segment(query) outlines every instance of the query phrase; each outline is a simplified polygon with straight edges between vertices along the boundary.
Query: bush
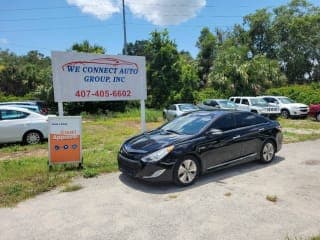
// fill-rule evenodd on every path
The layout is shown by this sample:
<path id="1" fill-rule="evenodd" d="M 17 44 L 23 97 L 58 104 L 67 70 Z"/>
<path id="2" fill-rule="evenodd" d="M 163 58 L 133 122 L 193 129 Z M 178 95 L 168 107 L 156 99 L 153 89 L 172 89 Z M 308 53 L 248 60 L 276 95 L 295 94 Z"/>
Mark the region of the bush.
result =
<path id="1" fill-rule="evenodd" d="M 312 103 L 320 103 L 320 84 L 314 83 L 313 84 L 307 85 L 293 85 L 284 87 L 276 88 L 272 88 L 266 91 L 267 96 L 268 95 L 277 95 L 286 96 L 293 99 L 298 102 L 304 103 L 308 105 Z"/>

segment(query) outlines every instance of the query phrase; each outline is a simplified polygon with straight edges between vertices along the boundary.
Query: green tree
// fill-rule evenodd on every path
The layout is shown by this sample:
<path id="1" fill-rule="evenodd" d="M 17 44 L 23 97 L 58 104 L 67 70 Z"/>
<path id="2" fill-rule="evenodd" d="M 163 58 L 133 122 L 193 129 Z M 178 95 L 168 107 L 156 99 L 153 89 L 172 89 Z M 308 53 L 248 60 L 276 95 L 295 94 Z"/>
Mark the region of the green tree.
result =
<path id="1" fill-rule="evenodd" d="M 127 46 L 127 51 L 128 55 L 142 56 L 146 56 L 147 54 L 146 49 L 146 45 L 147 47 L 148 41 L 146 40 L 138 40 L 134 42 L 136 43 L 128 43 Z"/>
<path id="2" fill-rule="evenodd" d="M 196 62 L 192 59 L 191 55 L 186 52 L 181 52 L 183 53 L 180 53 L 179 63 L 181 70 L 180 80 L 179 83 L 180 87 L 179 91 L 174 97 L 174 102 L 184 102 L 191 103 L 195 102 L 198 97 L 199 82 L 199 78 L 197 72 L 196 66 Z"/>
<path id="3" fill-rule="evenodd" d="M 256 95 L 260 94 L 270 87 L 275 86 L 280 86 L 286 82 L 286 78 L 281 72 L 277 61 L 268 59 L 265 55 L 257 55 L 252 58 L 247 55 L 250 50 L 248 46 L 234 46 L 231 39 L 222 46 L 218 53 L 215 63 L 215 70 L 210 72 L 209 81 L 212 87 L 227 96 L 236 95 Z"/>
<path id="4" fill-rule="evenodd" d="M 174 100 L 174 96 L 179 92 L 180 88 L 180 79 L 181 71 L 179 63 L 179 55 L 176 44 L 169 38 L 169 34 L 167 30 L 161 32 L 155 31 L 151 33 L 151 37 L 146 47 L 146 51 L 148 52 L 147 59 L 147 74 L 148 106 L 158 108 L 162 107 L 168 104 Z"/>
<path id="5" fill-rule="evenodd" d="M 317 75 L 313 75 L 320 62 L 320 8 L 312 5 L 304 0 L 293 0 L 288 4 L 274 9 L 274 13 L 275 15 L 273 25 L 273 32 L 278 34 L 275 35 L 276 40 L 277 58 L 280 61 L 290 83 L 302 83 L 306 81 L 305 77 L 306 73 L 310 78 L 309 80 L 320 80 L 315 78 Z"/>
<path id="6" fill-rule="evenodd" d="M 101 54 L 105 54 L 106 51 L 105 50 L 102 46 L 96 45 L 90 45 L 89 41 L 85 40 L 81 43 L 76 43 L 72 45 L 71 50 L 73 50 L 79 52 L 94 53 Z"/>
<path id="7" fill-rule="evenodd" d="M 202 86 L 206 86 L 208 78 L 208 75 L 210 71 L 214 64 L 214 59 L 216 55 L 217 44 L 217 40 L 215 36 L 211 33 L 208 27 L 204 27 L 201 31 L 199 38 L 196 44 L 196 45 L 199 49 L 199 52 L 197 58 L 198 62 L 199 76 L 201 80 L 201 84 Z"/>
<path id="8" fill-rule="evenodd" d="M 266 54 L 270 58 L 275 58 L 274 47 L 274 34 L 272 30 L 272 22 L 271 20 L 272 14 L 267 11 L 267 9 L 260 9 L 255 12 L 244 17 L 244 22 L 249 28 L 247 33 L 248 35 L 248 45 L 253 55 L 262 54 Z"/>

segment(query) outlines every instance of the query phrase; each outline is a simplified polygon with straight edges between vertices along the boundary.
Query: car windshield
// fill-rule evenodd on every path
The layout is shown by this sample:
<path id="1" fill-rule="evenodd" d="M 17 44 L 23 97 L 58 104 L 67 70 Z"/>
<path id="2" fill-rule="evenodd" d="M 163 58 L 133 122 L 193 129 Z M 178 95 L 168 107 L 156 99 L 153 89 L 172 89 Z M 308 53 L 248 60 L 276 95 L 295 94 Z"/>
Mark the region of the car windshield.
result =
<path id="1" fill-rule="evenodd" d="M 255 106 L 267 106 L 268 104 L 264 99 L 260 98 L 254 98 L 250 99 L 252 105 Z"/>
<path id="2" fill-rule="evenodd" d="M 297 103 L 295 101 L 289 98 L 285 97 L 286 98 L 279 98 L 280 102 L 284 104 L 295 103 Z"/>
<path id="3" fill-rule="evenodd" d="M 198 110 L 198 109 L 195 105 L 191 104 L 181 104 L 179 105 L 178 106 L 179 110 L 182 111 L 189 111 Z"/>
<path id="4" fill-rule="evenodd" d="M 211 121 L 213 117 L 212 115 L 208 115 L 198 114 L 196 115 L 188 115 L 180 117 L 177 118 L 160 128 L 161 130 L 174 132 L 180 134 L 193 135 L 198 133 L 208 125 Z"/>
<path id="5" fill-rule="evenodd" d="M 222 106 L 220 107 L 227 108 L 236 108 L 236 104 L 234 102 L 227 100 L 219 100 L 216 102 L 220 103 L 218 104 Z"/>

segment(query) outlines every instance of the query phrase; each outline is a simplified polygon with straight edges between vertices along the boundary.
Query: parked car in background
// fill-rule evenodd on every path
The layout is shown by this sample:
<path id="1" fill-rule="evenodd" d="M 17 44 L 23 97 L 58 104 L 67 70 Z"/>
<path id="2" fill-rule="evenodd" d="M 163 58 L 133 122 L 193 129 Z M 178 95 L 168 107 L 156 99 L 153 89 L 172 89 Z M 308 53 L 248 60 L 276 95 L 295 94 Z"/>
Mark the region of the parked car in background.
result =
<path id="1" fill-rule="evenodd" d="M 38 113 L 28 110 L 24 108 L 20 108 L 11 106 L 0 106 L 0 144 L 6 143 L 21 142 L 28 144 L 37 144 L 44 140 L 48 138 L 48 117 Z"/>
<path id="2" fill-rule="evenodd" d="M 25 108 L 42 114 L 45 115 L 49 114 L 48 113 L 48 109 L 47 106 L 44 101 L 36 100 L 31 100 L 29 101 L 20 101 L 4 102 L 0 102 L 0 106 L 13 106 Z"/>
<path id="3" fill-rule="evenodd" d="M 181 103 L 179 104 L 173 104 L 163 110 L 163 118 L 169 121 L 170 121 L 177 117 L 187 113 L 190 112 L 199 110 L 199 109 L 196 105 L 187 103 Z"/>
<path id="4" fill-rule="evenodd" d="M 124 174 L 134 177 L 150 181 L 172 181 L 181 186 L 186 186 L 192 184 L 198 176 L 204 173 L 221 168 L 259 159 L 262 163 L 269 163 L 274 159 L 275 153 L 281 149 L 282 143 L 282 138 L 281 128 L 278 122 L 270 120 L 262 116 L 250 112 L 221 110 L 214 111 L 198 111 L 190 113 L 175 119 L 152 131 L 135 136 L 125 141 L 122 145 L 118 154 L 118 162 L 119 170 Z"/>
<path id="5" fill-rule="evenodd" d="M 309 116 L 313 117 L 318 121 L 320 121 L 320 103 L 316 104 L 310 104 L 309 109 Z"/>
<path id="6" fill-rule="evenodd" d="M 309 111 L 309 107 L 306 105 L 301 103 L 297 103 L 297 102 L 287 97 L 283 96 L 260 96 L 271 105 L 276 106 L 278 106 L 281 112 L 281 116 L 284 118 L 297 117 L 305 117 L 307 116 Z"/>
<path id="7" fill-rule="evenodd" d="M 275 106 L 270 106 L 264 99 L 257 97 L 247 97 L 237 96 L 235 97 L 230 97 L 229 100 L 234 102 L 237 106 L 237 109 L 243 111 L 247 111 L 259 114 L 265 116 L 266 116 L 272 119 L 276 119 L 280 114 L 281 113 L 279 107 Z"/>
<path id="8" fill-rule="evenodd" d="M 233 102 L 228 100 L 229 99 L 207 99 L 202 102 L 203 103 L 198 104 L 198 106 L 200 109 L 207 110 L 224 109 L 232 110 L 236 110 L 237 109 L 237 105 Z"/>

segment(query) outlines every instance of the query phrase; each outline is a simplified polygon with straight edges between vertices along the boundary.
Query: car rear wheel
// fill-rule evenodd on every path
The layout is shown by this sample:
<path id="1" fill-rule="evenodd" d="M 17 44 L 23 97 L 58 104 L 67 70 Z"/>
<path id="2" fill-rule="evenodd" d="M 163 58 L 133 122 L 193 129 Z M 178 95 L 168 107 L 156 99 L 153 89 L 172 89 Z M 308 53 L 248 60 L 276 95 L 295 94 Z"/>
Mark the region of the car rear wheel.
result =
<path id="1" fill-rule="evenodd" d="M 288 119 L 290 116 L 290 114 L 288 110 L 282 110 L 281 112 L 281 116 L 286 119 Z"/>
<path id="2" fill-rule="evenodd" d="M 24 143 L 29 144 L 31 145 L 40 143 L 42 141 L 42 137 L 41 133 L 40 133 L 36 131 L 31 131 L 27 133 L 26 134 L 24 137 Z"/>
<path id="3" fill-rule="evenodd" d="M 320 121 L 320 114 L 319 112 L 316 116 L 316 120 L 319 121 Z"/>
<path id="4" fill-rule="evenodd" d="M 182 186 L 186 186 L 190 185 L 194 183 L 199 174 L 199 165 L 198 160 L 191 156 L 188 156 L 183 159 L 178 161 L 175 166 L 174 169 L 174 181 L 177 185 Z"/>
<path id="5" fill-rule="evenodd" d="M 275 154 L 275 146 L 273 142 L 269 140 L 263 144 L 260 155 L 260 161 L 264 163 L 269 163 L 273 161 Z"/>

